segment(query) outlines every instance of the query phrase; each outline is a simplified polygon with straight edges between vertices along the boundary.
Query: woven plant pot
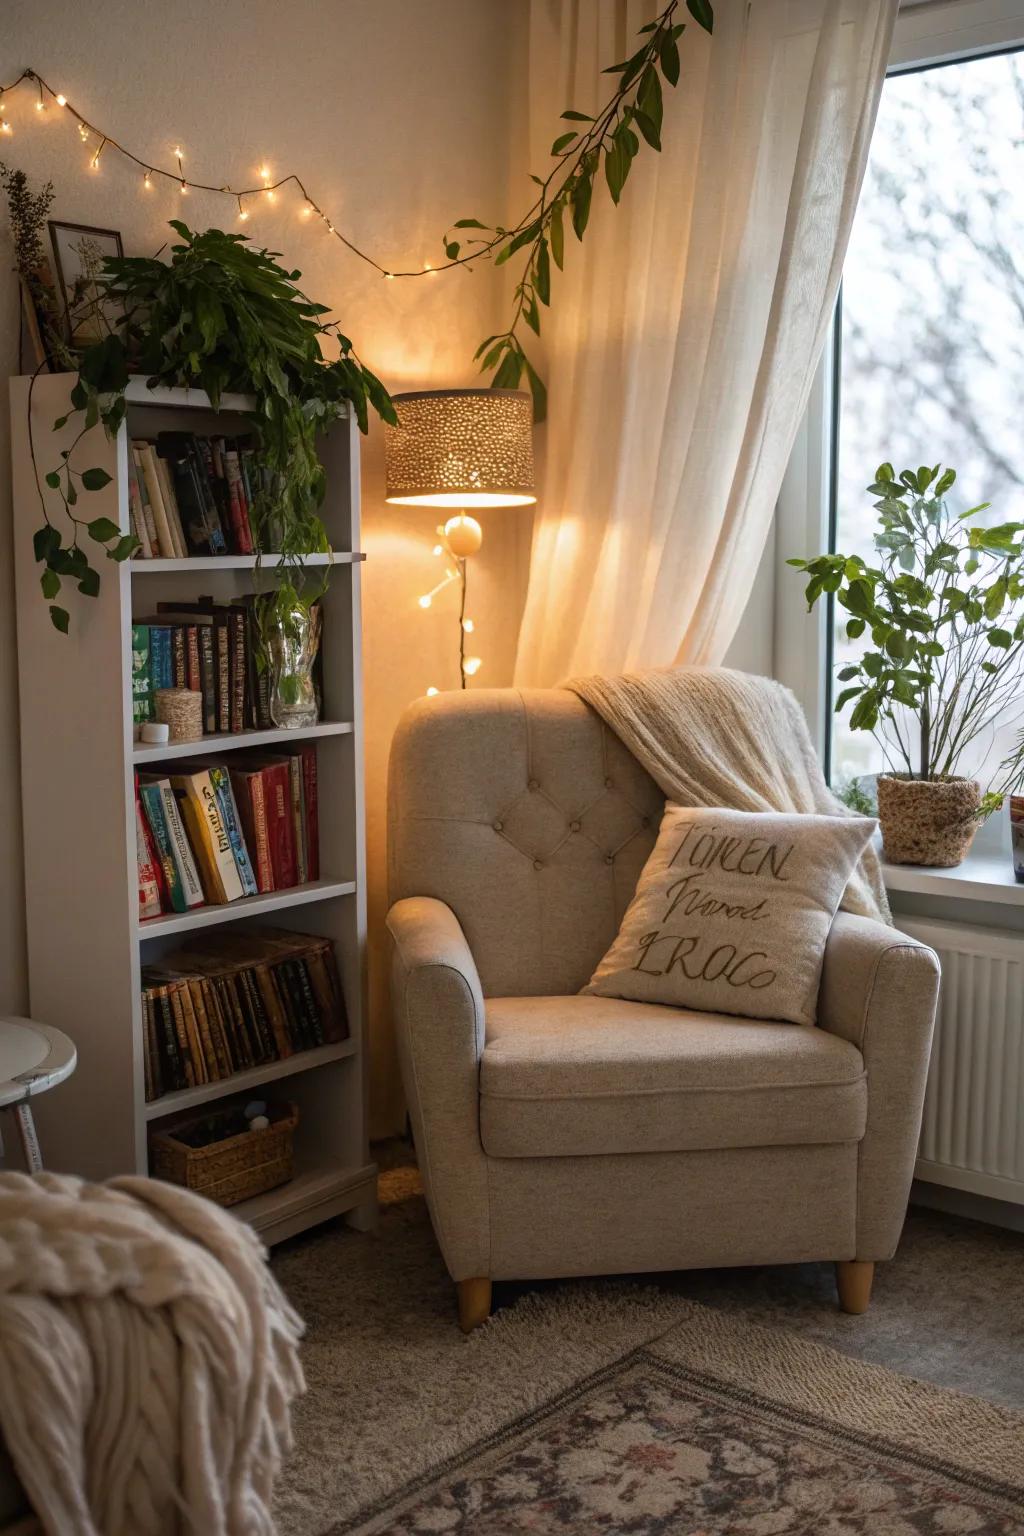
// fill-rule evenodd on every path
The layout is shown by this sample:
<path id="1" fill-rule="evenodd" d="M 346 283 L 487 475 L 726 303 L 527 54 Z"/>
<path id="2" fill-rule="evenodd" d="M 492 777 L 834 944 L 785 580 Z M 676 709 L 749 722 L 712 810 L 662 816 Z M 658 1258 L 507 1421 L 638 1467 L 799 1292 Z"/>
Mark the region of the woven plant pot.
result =
<path id="1" fill-rule="evenodd" d="M 887 862 L 945 868 L 959 865 L 968 853 L 978 825 L 976 814 L 980 801 L 980 787 L 977 781 L 955 778 L 927 781 L 880 774 L 877 781 L 878 811 L 883 840 L 883 855 Z"/>

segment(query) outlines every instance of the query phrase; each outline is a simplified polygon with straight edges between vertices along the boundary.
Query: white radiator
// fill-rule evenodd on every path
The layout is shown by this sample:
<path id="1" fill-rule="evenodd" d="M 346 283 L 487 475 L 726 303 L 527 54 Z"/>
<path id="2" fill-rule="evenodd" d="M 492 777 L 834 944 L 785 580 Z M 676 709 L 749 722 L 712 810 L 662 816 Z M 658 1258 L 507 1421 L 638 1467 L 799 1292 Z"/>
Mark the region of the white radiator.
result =
<path id="1" fill-rule="evenodd" d="M 1024 936 L 993 929 L 897 917 L 898 927 L 938 951 L 942 968 L 940 1003 L 927 1086 L 916 1176 L 922 1180 L 1024 1205 Z"/>

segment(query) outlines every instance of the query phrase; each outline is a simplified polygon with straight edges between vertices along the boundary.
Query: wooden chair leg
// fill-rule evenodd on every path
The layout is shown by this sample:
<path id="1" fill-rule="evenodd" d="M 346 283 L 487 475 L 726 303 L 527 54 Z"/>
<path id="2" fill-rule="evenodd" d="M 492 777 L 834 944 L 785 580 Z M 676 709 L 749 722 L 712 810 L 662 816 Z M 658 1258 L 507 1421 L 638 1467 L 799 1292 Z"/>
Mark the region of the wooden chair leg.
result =
<path id="1" fill-rule="evenodd" d="M 458 1313 L 460 1326 L 463 1332 L 467 1334 L 486 1321 L 490 1314 L 492 1294 L 492 1284 L 489 1277 L 474 1277 L 457 1282 Z"/>
<path id="2" fill-rule="evenodd" d="M 835 1263 L 837 1289 L 840 1307 L 846 1314 L 861 1315 L 867 1311 L 870 1300 L 875 1266 L 873 1261 L 839 1261 Z"/>

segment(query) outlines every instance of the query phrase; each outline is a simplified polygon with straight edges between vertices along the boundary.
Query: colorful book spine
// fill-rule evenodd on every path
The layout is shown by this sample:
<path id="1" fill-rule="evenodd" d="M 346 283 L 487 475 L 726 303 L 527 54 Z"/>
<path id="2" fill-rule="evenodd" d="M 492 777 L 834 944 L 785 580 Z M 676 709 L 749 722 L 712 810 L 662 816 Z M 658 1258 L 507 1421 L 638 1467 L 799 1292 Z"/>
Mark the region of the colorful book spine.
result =
<path id="1" fill-rule="evenodd" d="M 320 878 L 318 797 L 317 756 L 315 743 L 306 743 L 300 750 L 299 755 L 302 763 L 307 865 L 307 879 L 314 882 Z"/>
<path id="2" fill-rule="evenodd" d="M 138 914 L 141 920 L 159 915 L 161 910 L 160 890 L 156 866 L 152 856 L 150 843 L 146 831 L 146 822 L 136 785 L 135 814 L 139 904 Z"/>
<path id="3" fill-rule="evenodd" d="M 150 664 L 150 629 L 145 624 L 132 625 L 132 686 L 133 720 L 137 725 L 153 718 L 153 691 Z"/>
<path id="4" fill-rule="evenodd" d="M 178 807 L 174 791 L 168 779 L 161 779 L 159 785 L 166 824 L 185 897 L 186 909 L 201 905 L 205 899 L 191 848 Z"/>
<path id="5" fill-rule="evenodd" d="M 229 772 L 245 840 L 254 867 L 259 893 L 268 893 L 275 889 L 267 820 L 263 779 L 259 771 L 232 767 Z"/>
<path id="6" fill-rule="evenodd" d="M 152 690 L 174 687 L 174 665 L 171 626 L 166 625 L 149 625 L 150 658 L 150 673 Z"/>
<path id="7" fill-rule="evenodd" d="M 216 796 L 225 830 L 228 836 L 242 888 L 242 894 L 246 896 L 258 894 L 258 886 L 255 871 L 247 849 L 237 805 L 228 769 L 222 763 L 210 766 L 209 774 Z"/>
<path id="8" fill-rule="evenodd" d="M 222 820 L 218 803 L 208 770 L 202 770 L 172 776 L 170 780 L 196 860 L 204 893 L 208 901 L 218 905 L 240 898 L 243 891 L 230 841 Z"/>
<path id="9" fill-rule="evenodd" d="M 139 791 L 140 799 L 153 836 L 164 877 L 164 885 L 171 911 L 180 913 L 189 909 L 176 859 L 171 834 L 164 815 L 164 804 L 158 780 L 150 782 L 140 782 Z"/>

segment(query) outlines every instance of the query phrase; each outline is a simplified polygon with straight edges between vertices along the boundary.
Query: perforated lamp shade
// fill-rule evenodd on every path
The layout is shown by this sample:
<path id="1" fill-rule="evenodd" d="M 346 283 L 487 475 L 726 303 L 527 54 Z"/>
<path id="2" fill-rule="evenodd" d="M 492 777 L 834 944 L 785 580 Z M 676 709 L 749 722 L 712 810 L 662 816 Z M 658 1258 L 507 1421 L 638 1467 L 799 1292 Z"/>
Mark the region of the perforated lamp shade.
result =
<path id="1" fill-rule="evenodd" d="M 391 503 L 464 509 L 525 505 L 535 502 L 532 439 L 532 402 L 527 392 L 482 388 L 405 393 L 392 397 L 400 424 L 386 427 L 386 500 Z"/>

